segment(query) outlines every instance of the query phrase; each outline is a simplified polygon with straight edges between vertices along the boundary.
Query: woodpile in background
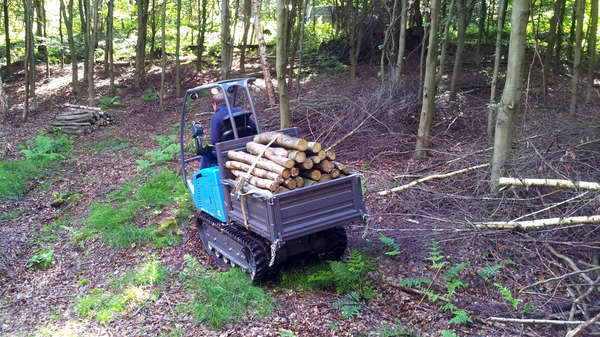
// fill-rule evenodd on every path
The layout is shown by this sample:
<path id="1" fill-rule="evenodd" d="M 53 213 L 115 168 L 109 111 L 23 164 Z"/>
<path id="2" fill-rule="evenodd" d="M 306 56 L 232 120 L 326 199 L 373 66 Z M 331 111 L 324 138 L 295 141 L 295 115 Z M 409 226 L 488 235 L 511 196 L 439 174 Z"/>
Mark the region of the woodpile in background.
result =
<path id="1" fill-rule="evenodd" d="M 76 105 L 66 105 L 64 110 L 58 113 L 52 125 L 54 127 L 60 128 L 61 132 L 72 134 L 86 134 L 90 133 L 98 127 L 112 124 L 114 121 L 113 116 L 97 107 L 82 106 Z"/>
<path id="2" fill-rule="evenodd" d="M 336 161 L 336 154 L 332 151 L 324 151 L 320 143 L 316 142 L 310 142 L 304 139 L 292 137 L 275 132 L 267 132 L 256 135 L 252 141 L 246 144 L 246 152 L 238 151 L 228 151 L 228 160 L 225 165 L 235 177 L 244 176 L 256 161 L 255 166 L 246 182 L 260 189 L 267 190 L 271 193 L 283 192 L 327 181 L 348 175 L 351 171 L 347 167 Z M 276 137 L 273 144 L 267 148 L 267 144 Z M 263 152 L 262 158 L 257 157 Z"/>

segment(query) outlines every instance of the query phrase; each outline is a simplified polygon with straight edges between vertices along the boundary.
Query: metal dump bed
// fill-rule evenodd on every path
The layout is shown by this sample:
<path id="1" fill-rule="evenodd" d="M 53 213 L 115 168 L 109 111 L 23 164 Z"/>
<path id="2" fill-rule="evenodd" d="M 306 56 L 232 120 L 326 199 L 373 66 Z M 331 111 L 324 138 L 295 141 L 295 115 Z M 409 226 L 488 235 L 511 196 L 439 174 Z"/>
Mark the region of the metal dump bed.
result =
<path id="1" fill-rule="evenodd" d="M 240 202 L 244 201 L 247 222 L 250 230 L 273 242 L 277 240 L 286 241 L 301 237 L 337 226 L 342 226 L 355 221 L 362 221 L 365 214 L 365 210 L 359 174 L 355 174 L 269 196 L 257 193 L 246 195 L 238 199 L 232 193 L 235 187 L 235 178 L 225 167 L 228 150 L 245 151 L 245 144 L 253 140 L 253 136 L 219 143 L 216 147 L 223 188 L 223 193 L 228 222 L 234 222 L 243 226 L 245 222 Z M 297 127 L 278 131 L 291 136 L 298 137 Z"/>

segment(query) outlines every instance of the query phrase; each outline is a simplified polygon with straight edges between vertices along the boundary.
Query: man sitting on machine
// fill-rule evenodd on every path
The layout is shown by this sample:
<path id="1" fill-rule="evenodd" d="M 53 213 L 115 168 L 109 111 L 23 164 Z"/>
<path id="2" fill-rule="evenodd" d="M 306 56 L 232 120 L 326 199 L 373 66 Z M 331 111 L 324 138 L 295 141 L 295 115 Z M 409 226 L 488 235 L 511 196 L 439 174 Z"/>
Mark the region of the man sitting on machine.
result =
<path id="1" fill-rule="evenodd" d="M 228 140 L 234 139 L 234 135 L 229 113 L 223 92 L 217 88 L 211 89 L 212 103 L 212 107 L 215 113 L 211 118 L 210 127 L 211 143 L 215 145 L 220 142 Z M 255 122 L 250 118 L 251 114 L 239 107 L 231 107 L 231 114 L 234 118 L 235 124 L 237 129 L 238 137 L 243 137 L 256 134 L 257 130 Z M 216 152 L 210 147 L 204 150 L 201 167 L 202 169 L 218 165 Z"/>

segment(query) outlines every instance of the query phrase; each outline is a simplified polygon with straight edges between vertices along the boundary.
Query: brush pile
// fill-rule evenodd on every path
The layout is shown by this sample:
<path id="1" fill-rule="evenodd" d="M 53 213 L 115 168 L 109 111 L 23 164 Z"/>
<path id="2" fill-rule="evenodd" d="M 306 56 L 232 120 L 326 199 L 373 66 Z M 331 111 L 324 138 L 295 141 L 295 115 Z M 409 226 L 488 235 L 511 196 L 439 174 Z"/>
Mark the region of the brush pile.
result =
<path id="1" fill-rule="evenodd" d="M 72 134 L 88 134 L 100 126 L 105 126 L 113 123 L 113 117 L 108 113 L 96 107 L 73 105 L 67 105 L 65 109 L 58 113 L 52 125 L 54 127 L 60 128 L 61 132 Z"/>
<path id="2" fill-rule="evenodd" d="M 283 192 L 327 181 L 348 175 L 351 171 L 346 166 L 336 161 L 336 154 L 332 151 L 324 151 L 320 143 L 308 141 L 304 139 L 292 137 L 275 132 L 265 132 L 255 136 L 252 142 L 246 144 L 247 152 L 237 151 L 228 151 L 228 160 L 225 165 L 235 177 L 242 177 L 251 169 L 252 165 L 256 162 L 246 182 L 260 189 L 267 190 L 272 193 Z M 258 157 L 262 152 L 262 157 Z"/>

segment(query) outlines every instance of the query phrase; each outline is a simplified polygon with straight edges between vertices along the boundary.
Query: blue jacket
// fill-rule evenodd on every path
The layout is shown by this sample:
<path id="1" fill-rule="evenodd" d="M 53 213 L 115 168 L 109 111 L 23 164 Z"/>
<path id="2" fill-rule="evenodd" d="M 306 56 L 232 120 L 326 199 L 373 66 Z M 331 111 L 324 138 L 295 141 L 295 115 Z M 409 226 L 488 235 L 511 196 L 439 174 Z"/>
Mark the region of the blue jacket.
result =
<path id="1" fill-rule="evenodd" d="M 220 137 L 224 131 L 231 129 L 230 121 L 224 121 L 229 115 L 226 104 L 220 104 L 217 108 L 214 115 L 212 116 L 210 124 L 211 143 L 214 145 L 221 141 Z M 232 107 L 232 114 L 238 112 L 243 111 L 243 109 L 238 107 Z M 248 121 L 249 125 L 255 126 L 254 120 L 250 119 Z"/>

